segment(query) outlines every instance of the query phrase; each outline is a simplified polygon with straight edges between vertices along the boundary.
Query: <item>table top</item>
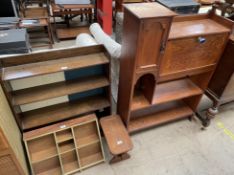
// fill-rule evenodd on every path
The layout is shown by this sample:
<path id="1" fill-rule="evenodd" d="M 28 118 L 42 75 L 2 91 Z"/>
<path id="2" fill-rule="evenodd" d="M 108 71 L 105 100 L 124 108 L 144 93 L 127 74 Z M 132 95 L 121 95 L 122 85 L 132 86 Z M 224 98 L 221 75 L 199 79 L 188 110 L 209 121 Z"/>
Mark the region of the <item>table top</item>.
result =
<path id="1" fill-rule="evenodd" d="M 55 4 L 71 5 L 77 5 L 86 4 L 90 4 L 91 3 L 90 0 L 55 0 Z"/>
<path id="2" fill-rule="evenodd" d="M 59 11 L 64 9 L 65 10 L 69 9 L 73 10 L 85 8 L 94 8 L 94 5 L 92 4 L 78 4 L 68 5 L 70 4 L 66 5 L 54 4 L 50 5 L 52 6 L 52 10 L 55 11 Z"/>
<path id="3" fill-rule="evenodd" d="M 117 155 L 128 152 L 129 151 L 133 148 L 133 145 L 130 137 L 122 121 L 118 115 L 111 115 L 113 116 L 104 117 L 100 119 L 100 123 L 104 133 L 109 148 L 111 153 L 114 155 Z"/>
<path id="4" fill-rule="evenodd" d="M 31 19 L 26 19 L 28 18 L 21 20 L 21 22 L 19 24 L 20 27 L 24 28 L 37 27 L 37 26 L 39 27 L 48 26 L 48 20 L 45 16 L 45 18 Z M 34 20 L 38 22 L 32 23 L 30 23 L 30 21 L 34 21 Z M 29 23 L 26 22 L 29 21 Z M 24 21 L 25 23 L 22 22 Z"/>

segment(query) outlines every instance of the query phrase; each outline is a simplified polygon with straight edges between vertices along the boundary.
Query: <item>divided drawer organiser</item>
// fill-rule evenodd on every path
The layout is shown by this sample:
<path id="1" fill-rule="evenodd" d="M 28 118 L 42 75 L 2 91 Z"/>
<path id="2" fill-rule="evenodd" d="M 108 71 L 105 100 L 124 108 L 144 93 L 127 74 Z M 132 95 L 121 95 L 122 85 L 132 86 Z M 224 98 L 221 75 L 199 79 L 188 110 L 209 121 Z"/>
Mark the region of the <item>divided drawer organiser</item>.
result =
<path id="1" fill-rule="evenodd" d="M 24 134 L 24 140 L 26 147 L 28 156 L 30 163 L 32 174 L 47 175 L 55 175 L 70 174 L 91 166 L 102 162 L 105 160 L 104 155 L 100 134 L 96 117 L 94 114 L 93 114 L 82 117 L 53 125 L 32 131 Z"/>

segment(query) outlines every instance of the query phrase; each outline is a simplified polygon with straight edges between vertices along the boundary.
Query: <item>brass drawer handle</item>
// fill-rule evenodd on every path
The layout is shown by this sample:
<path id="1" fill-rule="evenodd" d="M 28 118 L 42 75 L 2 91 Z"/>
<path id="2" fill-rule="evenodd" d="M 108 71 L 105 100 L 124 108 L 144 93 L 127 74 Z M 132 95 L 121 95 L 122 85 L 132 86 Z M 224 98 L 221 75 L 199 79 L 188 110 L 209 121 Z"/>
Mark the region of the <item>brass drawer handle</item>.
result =
<path id="1" fill-rule="evenodd" d="M 198 37 L 198 42 L 202 44 L 206 42 L 206 38 L 202 37 Z"/>

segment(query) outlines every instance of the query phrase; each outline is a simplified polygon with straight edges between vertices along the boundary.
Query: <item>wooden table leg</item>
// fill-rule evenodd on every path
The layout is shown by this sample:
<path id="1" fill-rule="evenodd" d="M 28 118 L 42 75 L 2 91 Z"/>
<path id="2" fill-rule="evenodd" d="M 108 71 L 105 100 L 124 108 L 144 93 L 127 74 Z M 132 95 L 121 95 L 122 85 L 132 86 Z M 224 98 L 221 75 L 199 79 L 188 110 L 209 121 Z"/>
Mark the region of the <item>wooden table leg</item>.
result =
<path id="1" fill-rule="evenodd" d="M 111 159 L 109 163 L 111 164 L 119 162 L 123 160 L 129 159 L 130 157 L 131 156 L 127 153 L 125 153 L 118 155 L 114 155 L 112 159 Z"/>

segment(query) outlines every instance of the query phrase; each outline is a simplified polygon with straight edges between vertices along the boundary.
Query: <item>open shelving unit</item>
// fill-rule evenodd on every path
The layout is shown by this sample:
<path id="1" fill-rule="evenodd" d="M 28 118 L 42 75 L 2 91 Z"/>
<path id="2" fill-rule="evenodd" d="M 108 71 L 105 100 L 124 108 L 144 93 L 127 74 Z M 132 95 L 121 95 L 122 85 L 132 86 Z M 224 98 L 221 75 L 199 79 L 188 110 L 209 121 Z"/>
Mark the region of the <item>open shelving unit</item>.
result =
<path id="1" fill-rule="evenodd" d="M 102 162 L 105 160 L 101 138 L 99 128 L 95 114 L 92 114 L 78 118 L 70 120 L 45 127 L 35 130 L 24 133 L 24 140 L 26 147 L 27 153 L 30 163 L 32 174 L 36 175 L 39 174 L 47 175 L 51 174 L 54 175 L 71 174 Z"/>
<path id="2" fill-rule="evenodd" d="M 203 90 L 200 88 L 195 84 L 188 78 L 184 78 L 182 79 L 176 80 L 158 84 L 154 92 L 153 97 L 152 103 L 149 102 L 141 92 L 136 92 L 133 98 L 131 106 L 131 110 L 136 110 L 147 107 L 151 105 L 157 105 L 168 102 L 176 100 L 178 100 L 192 96 L 199 95 L 203 93 Z"/>
<path id="3" fill-rule="evenodd" d="M 182 16 L 177 17 L 175 13 L 161 5 L 156 3 L 125 4 L 123 30 L 123 42 L 120 63 L 120 74 L 117 110 L 130 133 L 135 132 L 158 125 L 185 118 L 190 118 L 195 112 L 203 94 L 206 89 L 226 44 L 233 25 L 231 22 L 217 15 L 211 11 L 209 14 Z"/>
<path id="4" fill-rule="evenodd" d="M 109 67 L 110 65 L 109 56 L 103 46 L 100 45 L 81 48 L 65 49 L 64 50 L 36 53 L 6 58 L 1 59 L 2 70 L 1 75 L 1 82 L 9 102 L 14 113 L 19 126 L 23 131 L 27 131 L 45 126 L 86 114 L 95 112 L 103 109 L 108 115 L 111 107 L 110 98 L 110 82 Z M 62 72 L 66 73 L 71 71 L 78 71 L 77 76 L 63 81 L 15 90 L 11 86 L 11 81 L 15 80 L 19 81 L 26 78 L 31 78 L 43 75 L 49 75 L 55 73 Z M 33 104 L 39 102 L 43 102 L 47 100 L 51 100 L 62 96 L 68 96 L 68 101 L 24 111 L 21 110 L 21 106 Z M 98 69 L 98 74 L 91 73 Z M 74 99 L 71 99 L 72 96 L 78 97 Z"/>

